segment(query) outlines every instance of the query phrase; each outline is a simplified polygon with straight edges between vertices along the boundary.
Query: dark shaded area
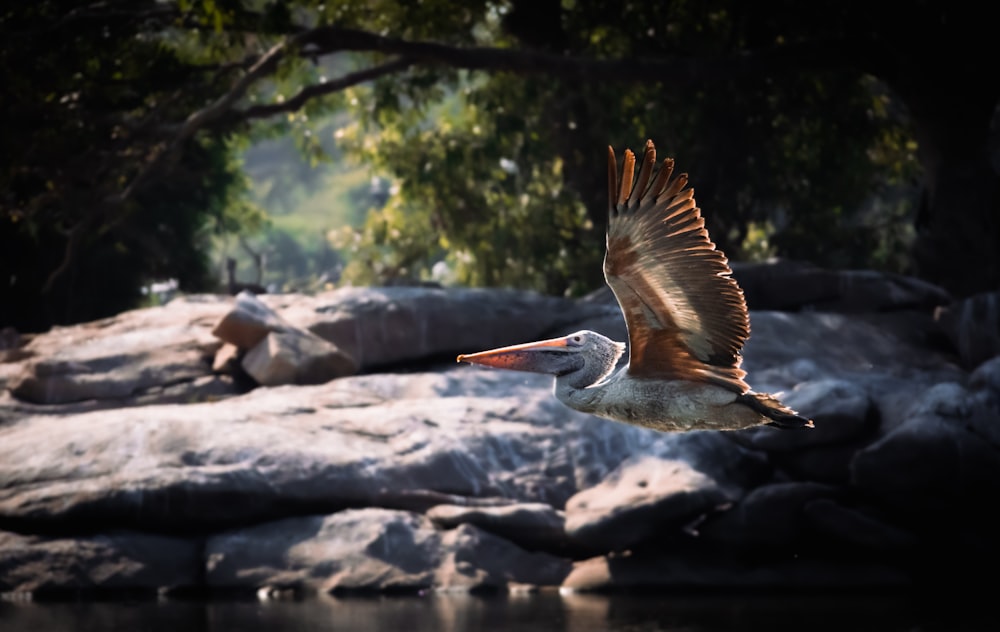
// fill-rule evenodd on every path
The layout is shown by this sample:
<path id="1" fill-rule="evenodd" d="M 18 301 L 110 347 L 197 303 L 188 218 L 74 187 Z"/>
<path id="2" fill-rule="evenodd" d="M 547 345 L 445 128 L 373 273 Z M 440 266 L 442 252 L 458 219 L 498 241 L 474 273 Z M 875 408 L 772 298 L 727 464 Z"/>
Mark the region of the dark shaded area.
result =
<path id="1" fill-rule="evenodd" d="M 126 630 L 214 632 L 229 630 L 335 630 L 346 632 L 403 630 L 444 632 L 517 630 L 547 632 L 624 631 L 633 630 L 720 632 L 767 629 L 778 632 L 808 629 L 820 632 L 848 630 L 885 632 L 919 630 L 989 629 L 993 619 L 980 602 L 950 600 L 939 595 L 923 600 L 920 595 L 888 593 L 847 593 L 768 595 L 741 594 L 695 595 L 674 592 L 670 594 L 617 595 L 438 596 L 350 597 L 265 602 L 225 599 L 216 601 L 174 600 L 158 603 L 148 600 L 75 603 L 0 603 L 0 616 L 10 632 L 44 629 L 117 632 Z"/>

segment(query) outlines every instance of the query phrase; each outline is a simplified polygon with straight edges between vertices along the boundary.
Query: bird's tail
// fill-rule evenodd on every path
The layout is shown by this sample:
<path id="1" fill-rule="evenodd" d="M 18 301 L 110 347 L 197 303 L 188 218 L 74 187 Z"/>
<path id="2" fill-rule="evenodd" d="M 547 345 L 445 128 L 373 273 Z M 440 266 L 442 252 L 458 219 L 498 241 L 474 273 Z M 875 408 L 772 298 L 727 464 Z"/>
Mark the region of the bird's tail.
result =
<path id="1" fill-rule="evenodd" d="M 795 411 L 782 404 L 775 396 L 751 391 L 739 396 L 737 400 L 771 420 L 765 424 L 784 429 L 813 428 L 814 424 L 812 420 L 800 415 Z"/>

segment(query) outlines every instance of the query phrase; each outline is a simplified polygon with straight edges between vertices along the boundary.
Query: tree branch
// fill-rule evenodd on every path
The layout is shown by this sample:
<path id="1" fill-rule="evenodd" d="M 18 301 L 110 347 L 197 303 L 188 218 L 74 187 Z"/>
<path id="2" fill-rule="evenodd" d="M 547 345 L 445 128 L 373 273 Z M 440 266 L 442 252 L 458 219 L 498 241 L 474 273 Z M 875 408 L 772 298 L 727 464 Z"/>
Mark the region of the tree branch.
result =
<path id="1" fill-rule="evenodd" d="M 290 42 L 297 38 L 292 39 L 275 45 L 260 57 L 234 85 L 231 89 L 209 106 L 193 113 L 186 119 L 172 140 L 153 157 L 123 191 L 112 199 L 113 204 L 119 205 L 128 199 L 141 184 L 160 166 L 163 161 L 174 153 L 199 130 L 228 112 L 236 101 L 242 98 L 253 83 L 271 72 L 283 56 Z"/>
<path id="2" fill-rule="evenodd" d="M 472 70 L 510 71 L 525 74 L 548 74 L 566 76 L 582 76 L 626 82 L 663 76 L 665 71 L 674 78 L 686 77 L 695 81 L 705 62 L 686 59 L 676 59 L 667 61 L 651 60 L 605 60 L 592 58 L 572 57 L 535 51 L 485 47 L 460 47 L 424 41 L 411 41 L 382 36 L 370 32 L 332 26 L 318 27 L 299 36 L 301 46 L 312 55 L 320 56 L 340 51 L 373 52 L 408 56 L 416 61 Z"/>
<path id="3" fill-rule="evenodd" d="M 122 208 L 127 200 L 189 139 L 204 126 L 227 113 L 235 102 L 243 96 L 252 84 L 263 76 L 271 72 L 285 52 L 288 41 L 275 45 L 260 57 L 234 85 L 231 89 L 209 106 L 193 113 L 187 118 L 173 138 L 154 150 L 152 157 L 141 167 L 138 173 L 122 191 L 105 199 L 103 205 L 106 210 Z M 92 215 L 87 220 L 71 229 L 63 259 L 59 266 L 49 274 L 41 292 L 47 294 L 76 258 L 83 232 L 83 226 L 92 222 Z M 124 219 L 125 214 L 121 212 L 106 229 L 118 224 Z"/>
<path id="4" fill-rule="evenodd" d="M 406 57 L 402 57 L 380 65 L 351 73 L 337 79 L 322 82 L 305 87 L 292 97 L 280 103 L 265 104 L 252 106 L 243 110 L 233 110 L 226 119 L 243 120 L 264 118 L 285 112 L 294 112 L 303 107 L 309 100 L 339 91 L 358 84 L 373 80 L 385 75 L 400 71 L 414 64 L 416 60 Z"/>
<path id="5" fill-rule="evenodd" d="M 860 67 L 868 64 L 873 51 L 880 44 L 867 40 L 813 41 L 776 46 L 771 48 L 709 59 L 675 57 L 668 59 L 601 59 L 590 57 L 574 57 L 537 51 L 489 47 L 460 47 L 424 41 L 411 41 L 378 35 L 370 32 L 333 26 L 323 26 L 301 33 L 297 38 L 301 47 L 311 55 L 320 56 L 340 51 L 375 52 L 407 56 L 418 62 L 438 64 L 470 70 L 508 71 L 523 74 L 547 74 L 572 78 L 581 77 L 619 82 L 664 81 L 686 85 L 694 85 L 721 78 L 780 70 L 800 70 L 804 68 L 827 68 Z"/>

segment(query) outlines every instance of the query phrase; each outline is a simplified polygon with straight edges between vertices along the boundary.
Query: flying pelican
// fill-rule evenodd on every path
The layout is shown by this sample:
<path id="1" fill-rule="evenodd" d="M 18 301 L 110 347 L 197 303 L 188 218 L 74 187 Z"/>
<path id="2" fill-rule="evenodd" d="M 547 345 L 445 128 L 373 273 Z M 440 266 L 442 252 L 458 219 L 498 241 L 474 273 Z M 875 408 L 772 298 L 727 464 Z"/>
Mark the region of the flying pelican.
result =
<path id="1" fill-rule="evenodd" d="M 629 363 L 612 376 L 613 369 L 625 351 L 625 345 L 592 331 L 580 331 L 563 337 L 457 356 L 458 361 L 506 369 L 555 375 L 554 395 L 571 408 L 605 418 L 667 432 L 699 430 L 735 430 L 763 424 L 784 428 L 813 427 L 813 422 L 780 403 L 776 396 L 752 391 L 743 379 L 741 351 L 751 331 L 745 300 L 724 255 L 710 239 L 685 173 L 673 177 L 674 161 L 666 158 L 653 175 L 656 157 L 654 144 L 648 140 L 637 180 L 633 181 L 636 158 L 626 149 L 620 180 L 614 148 L 608 147 L 609 219 L 604 273 L 624 315 L 629 337 Z"/>

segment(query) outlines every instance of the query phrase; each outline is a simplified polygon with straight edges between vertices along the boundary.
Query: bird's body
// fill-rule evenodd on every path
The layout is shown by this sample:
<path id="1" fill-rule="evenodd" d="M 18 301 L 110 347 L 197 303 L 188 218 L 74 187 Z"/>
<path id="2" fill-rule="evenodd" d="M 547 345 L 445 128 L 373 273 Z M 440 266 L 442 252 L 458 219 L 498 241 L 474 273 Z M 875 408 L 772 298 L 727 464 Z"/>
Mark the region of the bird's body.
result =
<path id="1" fill-rule="evenodd" d="M 667 158 L 654 175 L 655 147 L 648 141 L 638 177 L 633 183 L 635 156 L 627 150 L 620 179 L 613 150 L 609 148 L 609 221 L 604 272 L 625 317 L 629 335 L 629 364 L 613 372 L 626 347 L 593 331 L 580 331 L 568 336 L 459 356 L 457 360 L 500 368 L 554 374 L 556 397 L 569 407 L 609 419 L 666 432 L 697 430 L 733 430 L 764 424 L 787 428 L 813 427 L 811 421 L 781 404 L 775 396 L 751 391 L 743 379 L 741 350 L 749 335 L 749 318 L 742 292 L 733 277 L 725 257 L 710 240 L 685 175 L 673 177 L 673 161 Z"/>
<path id="2" fill-rule="evenodd" d="M 611 420 L 622 421 L 664 432 L 678 432 L 698 429 L 723 430 L 736 426 L 745 427 L 770 422 L 763 415 L 738 402 L 739 395 L 723 387 L 680 380 L 665 381 L 646 378 L 630 378 L 626 370 L 621 370 L 599 387 L 576 389 L 569 385 L 557 384 L 555 391 L 557 397 L 572 408 Z"/>

